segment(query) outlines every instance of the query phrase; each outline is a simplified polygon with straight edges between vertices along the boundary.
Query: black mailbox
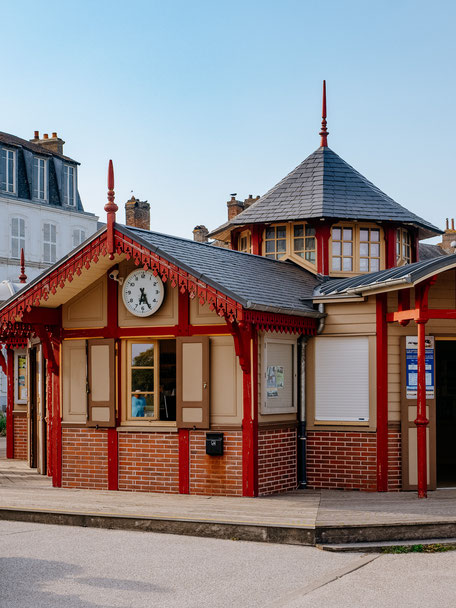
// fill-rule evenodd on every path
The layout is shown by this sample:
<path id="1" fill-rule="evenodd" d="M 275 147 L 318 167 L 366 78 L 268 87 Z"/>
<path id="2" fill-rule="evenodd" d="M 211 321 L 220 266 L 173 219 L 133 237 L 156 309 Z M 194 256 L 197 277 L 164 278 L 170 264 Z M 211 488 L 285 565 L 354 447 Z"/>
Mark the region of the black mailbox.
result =
<path id="1" fill-rule="evenodd" d="M 223 433 L 206 433 L 206 455 L 223 455 Z"/>

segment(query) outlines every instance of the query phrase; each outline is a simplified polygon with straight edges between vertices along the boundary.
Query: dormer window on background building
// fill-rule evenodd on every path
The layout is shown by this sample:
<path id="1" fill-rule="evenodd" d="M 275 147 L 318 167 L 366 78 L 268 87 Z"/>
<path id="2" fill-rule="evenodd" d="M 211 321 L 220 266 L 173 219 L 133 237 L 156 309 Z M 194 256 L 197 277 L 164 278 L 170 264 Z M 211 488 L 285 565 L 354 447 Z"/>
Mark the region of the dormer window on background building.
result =
<path id="1" fill-rule="evenodd" d="M 15 259 L 19 259 L 21 250 L 23 247 L 25 250 L 25 219 L 17 217 L 13 217 L 11 221 L 11 257 Z"/>
<path id="2" fill-rule="evenodd" d="M 56 241 L 56 225 L 51 223 L 45 223 L 43 226 L 43 258 L 44 262 L 53 263 L 57 260 Z"/>
<path id="3" fill-rule="evenodd" d="M 0 190 L 12 194 L 16 192 L 16 151 L 6 148 L 0 148 Z"/>
<path id="4" fill-rule="evenodd" d="M 71 206 L 75 206 L 75 202 L 76 198 L 75 193 L 76 186 L 75 173 L 75 167 L 68 165 L 64 165 L 64 173 L 63 190 L 64 204 Z"/>
<path id="5" fill-rule="evenodd" d="M 33 174 L 32 178 L 33 186 L 33 198 L 37 200 L 47 200 L 47 186 L 46 182 L 47 172 L 47 162 L 45 159 L 35 156 L 33 159 Z"/>

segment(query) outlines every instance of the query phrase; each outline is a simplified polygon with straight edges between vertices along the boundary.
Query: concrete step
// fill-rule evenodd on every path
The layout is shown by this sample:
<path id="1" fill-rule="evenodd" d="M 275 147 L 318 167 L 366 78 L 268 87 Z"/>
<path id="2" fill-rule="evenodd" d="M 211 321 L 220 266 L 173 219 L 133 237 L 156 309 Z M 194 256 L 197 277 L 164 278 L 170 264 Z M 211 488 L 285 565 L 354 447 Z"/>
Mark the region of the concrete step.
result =
<path id="1" fill-rule="evenodd" d="M 456 549 L 456 538 L 438 538 L 434 539 L 428 539 L 418 540 L 420 539 L 398 541 L 359 542 L 336 544 L 317 544 L 316 547 L 325 551 L 335 552 L 380 553 L 388 549 L 398 547 L 411 547 L 419 545 L 426 547 L 434 545 L 442 546 L 451 549 Z"/>

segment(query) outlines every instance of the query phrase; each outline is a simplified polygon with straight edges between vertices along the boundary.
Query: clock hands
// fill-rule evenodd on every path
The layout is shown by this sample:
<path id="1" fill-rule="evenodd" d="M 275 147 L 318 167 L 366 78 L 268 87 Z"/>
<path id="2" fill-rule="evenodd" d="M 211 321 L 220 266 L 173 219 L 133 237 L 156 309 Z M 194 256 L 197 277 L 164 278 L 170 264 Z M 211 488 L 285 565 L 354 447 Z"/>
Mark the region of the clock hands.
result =
<path id="1" fill-rule="evenodd" d="M 144 288 L 140 287 L 140 290 L 141 294 L 139 300 L 139 305 L 144 304 L 146 304 L 151 310 L 151 306 L 149 303 L 147 299 L 147 296 L 144 290 Z"/>

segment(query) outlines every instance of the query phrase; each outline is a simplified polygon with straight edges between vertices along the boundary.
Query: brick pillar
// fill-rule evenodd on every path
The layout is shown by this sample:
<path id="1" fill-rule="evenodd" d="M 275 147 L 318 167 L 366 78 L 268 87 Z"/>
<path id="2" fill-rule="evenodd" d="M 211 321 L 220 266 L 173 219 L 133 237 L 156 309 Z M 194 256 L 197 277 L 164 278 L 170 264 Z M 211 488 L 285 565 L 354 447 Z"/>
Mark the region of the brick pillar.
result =
<path id="1" fill-rule="evenodd" d="M 130 200 L 126 202 L 125 206 L 126 224 L 128 226 L 140 228 L 146 230 L 150 230 L 150 204 L 146 201 L 141 201 L 132 196 Z"/>

